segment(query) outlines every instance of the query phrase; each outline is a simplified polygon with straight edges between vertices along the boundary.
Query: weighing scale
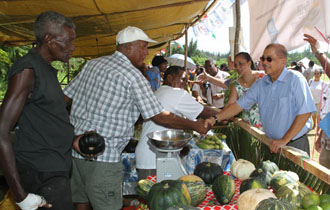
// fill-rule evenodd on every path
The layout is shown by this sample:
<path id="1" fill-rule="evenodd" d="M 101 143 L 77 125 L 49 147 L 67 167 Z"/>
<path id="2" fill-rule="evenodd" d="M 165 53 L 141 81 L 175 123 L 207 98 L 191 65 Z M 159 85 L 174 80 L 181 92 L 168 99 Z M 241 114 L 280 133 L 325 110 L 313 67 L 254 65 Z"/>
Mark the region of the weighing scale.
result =
<path id="1" fill-rule="evenodd" d="M 189 142 L 192 137 L 192 134 L 181 131 L 173 130 L 166 130 L 164 131 L 158 131 L 150 133 L 147 135 L 149 139 L 148 143 L 157 150 L 156 155 L 156 168 L 157 182 L 161 182 L 163 180 L 176 180 L 181 177 L 188 174 L 183 165 L 179 156 L 180 152 L 185 145 Z"/>

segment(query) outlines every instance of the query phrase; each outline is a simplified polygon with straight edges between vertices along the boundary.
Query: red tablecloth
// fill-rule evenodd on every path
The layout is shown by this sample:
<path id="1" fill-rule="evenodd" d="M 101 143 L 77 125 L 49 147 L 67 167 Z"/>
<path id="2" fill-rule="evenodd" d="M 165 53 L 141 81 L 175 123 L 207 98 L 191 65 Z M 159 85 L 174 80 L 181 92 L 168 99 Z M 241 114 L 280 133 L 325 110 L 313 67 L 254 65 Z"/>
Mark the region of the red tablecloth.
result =
<path id="1" fill-rule="evenodd" d="M 207 189 L 207 194 L 205 200 L 197 207 L 203 210 L 237 210 L 237 206 L 236 203 L 239 196 L 239 192 L 241 183 L 242 182 L 237 179 L 234 179 L 235 184 L 236 188 L 234 196 L 230 203 L 226 205 L 220 205 L 216 199 L 212 191 L 212 189 L 208 188 Z M 156 182 L 156 176 L 152 176 L 148 177 L 148 179 L 154 182 Z M 229 176 L 230 176 L 230 173 L 229 172 L 225 172 L 223 173 Z"/>

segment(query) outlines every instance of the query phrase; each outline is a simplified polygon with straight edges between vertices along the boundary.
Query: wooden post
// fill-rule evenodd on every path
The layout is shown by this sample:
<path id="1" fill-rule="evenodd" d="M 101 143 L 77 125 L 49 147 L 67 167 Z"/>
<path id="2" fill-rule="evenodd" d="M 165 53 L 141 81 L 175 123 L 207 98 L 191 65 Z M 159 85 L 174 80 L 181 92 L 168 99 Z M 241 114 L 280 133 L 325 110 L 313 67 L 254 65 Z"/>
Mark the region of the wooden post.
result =
<path id="1" fill-rule="evenodd" d="M 185 30 L 185 50 L 184 48 L 185 52 L 184 59 L 185 59 L 184 64 L 184 68 L 187 74 L 188 74 L 187 69 L 187 61 L 188 45 L 188 26 L 186 23 Z"/>
<path id="2" fill-rule="evenodd" d="M 169 49 L 169 55 L 167 56 L 171 56 L 172 52 L 171 51 L 171 40 L 168 41 Z"/>
<path id="3" fill-rule="evenodd" d="M 234 49 L 234 55 L 235 55 L 239 52 L 240 40 L 240 36 L 241 22 L 240 5 L 240 0 L 236 0 L 235 7 L 236 24 L 235 25 L 235 32 Z"/>
<path id="4" fill-rule="evenodd" d="M 68 59 L 67 64 L 67 68 L 68 66 L 67 71 L 67 84 L 69 84 L 70 80 L 70 74 L 69 76 L 70 68 L 70 63 Z"/>

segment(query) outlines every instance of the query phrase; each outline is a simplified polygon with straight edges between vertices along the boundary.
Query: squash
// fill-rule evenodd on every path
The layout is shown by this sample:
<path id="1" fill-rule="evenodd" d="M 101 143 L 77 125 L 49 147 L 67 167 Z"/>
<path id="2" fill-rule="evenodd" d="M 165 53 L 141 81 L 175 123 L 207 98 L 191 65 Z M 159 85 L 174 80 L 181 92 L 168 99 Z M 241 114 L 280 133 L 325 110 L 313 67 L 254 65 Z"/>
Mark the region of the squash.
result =
<path id="1" fill-rule="evenodd" d="M 316 206 L 320 205 L 320 201 L 319 196 L 317 193 L 311 192 L 309 193 L 304 196 L 303 196 L 301 204 L 304 209 L 307 209 L 313 206 Z"/>
<path id="2" fill-rule="evenodd" d="M 279 174 L 285 174 L 289 176 L 294 180 L 297 182 L 299 181 L 299 177 L 298 174 L 292 171 L 288 171 L 283 170 L 279 171 L 274 172 L 273 176 Z"/>
<path id="3" fill-rule="evenodd" d="M 329 203 L 330 203 L 330 195 L 328 194 L 322 194 L 319 196 L 320 202 L 320 204 Z"/>
<path id="4" fill-rule="evenodd" d="M 297 179 L 294 174 L 295 174 L 294 172 L 282 171 L 278 171 L 280 172 L 275 172 L 272 177 L 270 184 L 271 188 L 275 191 L 277 191 L 281 186 L 292 183 L 297 183 Z M 299 177 L 298 178 L 299 180 Z"/>
<path id="5" fill-rule="evenodd" d="M 264 181 L 267 185 L 270 185 L 271 177 L 272 179 L 272 174 L 264 169 L 265 168 L 258 168 L 252 172 L 250 176 L 250 178 L 255 177 L 257 177 Z"/>
<path id="6" fill-rule="evenodd" d="M 232 164 L 230 168 L 232 174 L 240 180 L 240 181 L 244 181 L 244 180 L 249 178 L 251 173 L 256 169 L 253 163 L 252 163 L 248 161 L 243 159 L 239 159 Z"/>
<path id="7" fill-rule="evenodd" d="M 142 179 L 138 181 L 136 189 L 137 193 L 141 199 L 142 198 L 145 202 L 146 200 L 147 202 L 148 194 L 151 188 L 155 183 L 153 181 L 146 179 Z"/>
<path id="8" fill-rule="evenodd" d="M 277 171 L 279 171 L 279 168 L 276 163 L 272 162 L 270 160 L 264 161 L 257 167 L 262 168 L 266 171 L 270 173 L 272 175 Z"/>
<path id="9" fill-rule="evenodd" d="M 259 178 L 255 177 L 247 179 L 243 181 L 242 182 L 240 188 L 240 194 L 241 194 L 246 191 L 252 189 L 260 188 L 265 189 L 267 189 L 268 188 L 266 182 Z"/>
<path id="10" fill-rule="evenodd" d="M 286 200 L 293 206 L 297 208 L 300 208 L 300 205 L 303 197 L 307 194 L 311 192 L 304 184 L 300 184 L 296 183 L 294 184 L 287 184 L 283 186 L 282 186 L 277 190 L 275 194 L 278 197 L 276 198 L 281 198 Z"/>
<path id="11" fill-rule="evenodd" d="M 199 208 L 186 205 L 176 205 L 178 206 L 173 206 L 166 209 L 168 210 L 199 210 Z"/>
<path id="12" fill-rule="evenodd" d="M 228 204 L 232 199 L 234 195 L 235 191 L 235 185 L 234 181 L 230 176 L 226 175 L 221 175 L 223 176 L 218 176 L 215 180 L 212 186 L 212 190 L 218 202 L 223 205 L 226 204 Z"/>
<path id="13" fill-rule="evenodd" d="M 89 132 L 91 133 L 86 133 L 81 136 L 78 143 L 80 151 L 85 154 L 89 154 L 96 155 L 100 154 L 104 151 L 105 147 L 105 142 L 104 138 L 97 133 L 93 132 Z"/>
<path id="14" fill-rule="evenodd" d="M 256 207 L 260 202 L 261 201 L 268 198 L 276 198 L 275 194 L 274 194 L 268 190 L 264 189 L 256 188 L 258 189 L 253 189 L 246 191 L 242 194 L 239 197 L 237 203 L 238 210 L 255 210 Z"/>
<path id="15" fill-rule="evenodd" d="M 186 175 L 179 178 L 179 180 L 183 181 L 183 183 L 187 186 L 191 199 L 191 204 L 192 206 L 196 206 L 202 202 L 205 198 L 207 193 L 205 184 L 203 180 L 199 177 L 195 175 Z"/>
<path id="16" fill-rule="evenodd" d="M 194 170 L 194 175 L 195 175 L 201 178 L 205 183 L 206 184 L 211 184 L 214 182 L 215 178 L 221 175 L 223 175 L 223 171 L 220 165 L 219 165 L 215 163 L 207 162 L 202 162 L 197 165 Z"/>
<path id="17" fill-rule="evenodd" d="M 287 200 L 271 198 L 270 198 L 263 200 L 257 205 L 256 210 L 295 210 L 295 209 Z"/>
<path id="18" fill-rule="evenodd" d="M 170 207 L 172 206 L 179 205 L 189 205 L 191 204 L 191 200 L 187 187 L 182 181 L 176 180 L 164 180 L 159 183 L 154 184 L 151 188 L 148 194 L 148 205 L 150 210 L 165 210 Z"/>

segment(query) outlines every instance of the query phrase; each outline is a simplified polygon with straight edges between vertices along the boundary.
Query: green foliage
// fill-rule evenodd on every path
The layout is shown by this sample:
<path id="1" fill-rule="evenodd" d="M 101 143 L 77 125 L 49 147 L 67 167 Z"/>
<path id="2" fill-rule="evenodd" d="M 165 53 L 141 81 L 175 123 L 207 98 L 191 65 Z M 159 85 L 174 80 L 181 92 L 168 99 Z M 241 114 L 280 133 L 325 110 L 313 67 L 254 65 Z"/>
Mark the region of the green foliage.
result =
<path id="1" fill-rule="evenodd" d="M 288 54 L 287 65 L 288 66 L 290 66 L 291 62 L 295 61 L 296 62 L 297 62 L 302 59 L 306 57 L 310 60 L 314 61 L 316 63 L 314 64 L 320 65 L 320 63 L 314 55 L 311 50 L 310 48 L 311 47 L 307 48 L 302 52 L 292 51 Z M 305 67 L 308 68 L 308 66 Z"/>
<path id="2" fill-rule="evenodd" d="M 213 58 L 216 62 L 217 66 L 219 66 L 223 63 L 227 63 L 227 58 L 229 54 L 230 53 L 223 54 L 219 54 L 221 53 L 216 54 L 200 50 L 197 49 L 198 44 L 197 40 L 193 42 L 193 39 L 191 39 L 188 45 L 187 53 L 188 57 L 192 58 L 195 63 L 200 65 L 203 66 L 206 60 L 210 58 Z M 184 51 L 185 45 L 181 46 L 179 43 L 175 42 L 171 44 L 171 54 L 184 54 Z M 166 56 L 170 56 L 169 53 L 170 51 L 168 47 L 166 50 L 167 53 Z"/>
<path id="3" fill-rule="evenodd" d="M 84 65 L 87 61 L 87 59 L 81 58 L 71 58 L 69 61 L 70 70 L 69 73 L 69 81 L 67 76 L 68 68 L 68 63 L 64 63 L 59 61 L 56 61 L 52 62 L 52 66 L 56 69 L 58 70 L 58 77 L 59 81 L 63 86 L 64 87 L 70 81 L 80 72 Z"/>
<path id="4" fill-rule="evenodd" d="M 14 62 L 19 58 L 26 54 L 31 48 L 31 46 L 16 47 L 8 47 L 2 46 L 4 47 L 0 47 L 0 99 L 2 100 L 4 96 L 7 89 L 8 84 L 8 80 L 7 78 L 8 72 Z"/>
<path id="5" fill-rule="evenodd" d="M 0 47 L 0 100 L 2 100 L 3 99 L 7 89 L 8 83 L 7 75 L 13 63 L 19 58 L 23 56 L 28 53 L 32 46 L 11 47 L 7 47 L 3 46 L 4 47 Z M 70 66 L 70 70 L 69 79 L 72 80 L 81 70 L 83 66 L 87 61 L 86 59 L 80 58 L 71 58 L 69 62 Z M 67 71 L 68 67 L 67 63 L 63 63 L 57 61 L 52 63 L 52 66 L 58 70 L 58 78 L 61 83 L 67 82 Z"/>

